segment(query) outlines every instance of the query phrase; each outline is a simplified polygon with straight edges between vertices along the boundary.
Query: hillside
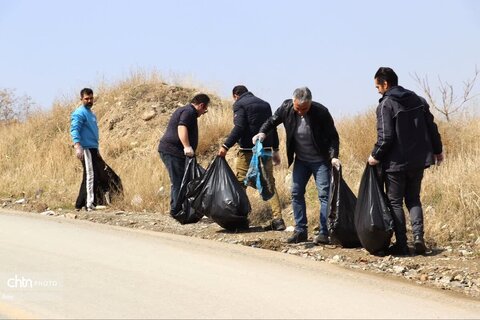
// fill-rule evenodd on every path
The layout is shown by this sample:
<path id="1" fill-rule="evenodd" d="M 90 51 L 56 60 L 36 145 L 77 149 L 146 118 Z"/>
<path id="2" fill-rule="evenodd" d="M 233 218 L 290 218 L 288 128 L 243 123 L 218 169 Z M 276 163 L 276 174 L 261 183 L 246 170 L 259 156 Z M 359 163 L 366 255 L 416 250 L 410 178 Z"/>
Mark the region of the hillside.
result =
<path id="1" fill-rule="evenodd" d="M 160 189 L 165 190 L 169 184 L 157 151 L 158 141 L 162 134 L 172 112 L 180 105 L 185 105 L 198 90 L 192 88 L 170 85 L 153 76 L 136 75 L 125 81 L 110 87 L 94 88 L 96 100 L 93 110 L 97 116 L 100 132 L 100 151 L 105 160 L 121 177 L 125 187 L 126 197 L 124 203 L 117 203 L 118 206 L 129 206 L 132 198 L 143 199 L 142 203 L 137 203 L 140 208 L 164 212 L 164 201 L 158 201 L 159 196 L 164 196 Z M 81 176 L 81 164 L 75 159 L 69 132 L 70 113 L 79 105 L 79 98 L 74 100 L 55 104 L 51 111 L 33 116 L 27 123 L 17 123 L 7 126 L 0 127 L 3 139 L 0 145 L 0 152 L 3 156 L 0 166 L 2 181 L 0 193 L 3 197 L 20 197 L 24 194 L 31 199 L 36 196 L 50 208 L 62 207 L 71 208 L 77 193 Z M 221 121 L 231 110 L 229 103 L 221 100 L 215 95 L 208 92 L 213 100 L 208 115 L 199 119 L 202 129 L 199 148 L 199 156 L 205 155 L 207 148 L 218 140 L 227 130 L 226 123 Z"/>
<path id="2" fill-rule="evenodd" d="M 125 188 L 125 199 L 114 204 L 114 209 L 149 212 L 163 214 L 168 211 L 169 179 L 156 151 L 159 139 L 171 114 L 176 107 L 186 104 L 199 89 L 165 83 L 158 76 L 138 74 L 113 85 L 100 85 L 95 89 L 96 101 L 93 109 L 98 118 L 100 130 L 100 151 L 106 161 L 121 177 Z M 0 126 L 1 141 L 0 146 L 0 195 L 6 207 L 19 199 L 26 199 L 25 209 L 37 211 L 64 209 L 72 209 L 78 190 L 81 177 L 81 165 L 74 155 L 69 133 L 69 114 L 80 104 L 77 96 L 70 101 L 57 102 L 50 111 L 34 115 L 26 122 Z M 480 176 L 477 169 L 480 158 L 479 127 L 477 118 L 467 118 L 455 122 L 439 123 L 446 150 L 447 160 L 441 167 L 427 170 L 423 185 L 422 198 L 425 211 L 427 239 L 434 243 L 448 243 L 452 241 L 476 242 L 480 237 Z M 345 178 L 352 190 L 357 191 L 360 178 L 375 138 L 375 116 L 371 109 L 363 114 L 335 120 L 341 139 L 341 158 Z M 198 151 L 200 161 L 205 167 L 213 159 L 224 136 L 230 131 L 232 124 L 231 101 L 225 101 L 207 90 L 213 100 L 208 113 L 199 119 L 200 133 L 200 143 Z M 282 140 L 282 165 L 276 169 L 277 188 L 284 203 L 284 210 L 287 220 L 292 223 L 288 178 L 289 174 Z M 306 195 L 308 206 L 309 218 L 312 228 L 318 224 L 318 201 L 316 192 L 311 181 Z M 260 223 L 269 217 L 267 206 L 249 189 L 253 208 L 250 220 Z M 230 150 L 227 159 L 233 168 L 235 150 Z M 279 135 L 284 139 L 283 129 Z"/>

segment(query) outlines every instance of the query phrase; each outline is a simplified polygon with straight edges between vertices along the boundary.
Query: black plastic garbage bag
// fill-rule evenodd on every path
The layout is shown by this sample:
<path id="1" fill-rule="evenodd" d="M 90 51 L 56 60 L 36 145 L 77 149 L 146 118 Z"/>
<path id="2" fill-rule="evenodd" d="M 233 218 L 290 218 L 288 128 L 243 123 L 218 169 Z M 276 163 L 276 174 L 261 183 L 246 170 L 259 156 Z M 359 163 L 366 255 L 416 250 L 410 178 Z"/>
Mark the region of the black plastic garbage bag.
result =
<path id="1" fill-rule="evenodd" d="M 342 177 L 342 171 L 332 166 L 331 173 L 331 179 L 328 206 L 327 208 L 328 216 L 328 227 L 332 243 L 339 244 L 343 247 L 349 248 L 360 247 L 361 244 L 358 238 L 355 223 L 354 216 L 357 199 Z"/>
<path id="2" fill-rule="evenodd" d="M 198 213 L 191 205 L 193 199 L 187 197 L 187 191 L 190 186 L 191 182 L 195 179 L 201 178 L 205 171 L 196 161 L 196 156 L 191 158 L 187 158 L 185 165 L 185 172 L 183 177 L 176 204 L 175 213 L 172 213 L 172 217 L 182 224 L 186 224 L 195 223 L 199 221 L 204 215 Z"/>
<path id="3" fill-rule="evenodd" d="M 109 205 L 116 200 L 122 199 L 124 195 L 123 191 L 123 187 L 121 179 L 114 171 L 109 165 L 108 166 L 100 155 L 98 158 L 98 169 L 95 169 L 95 176 L 93 189 L 94 193 L 94 205 Z M 80 207 L 86 205 L 87 195 L 85 191 L 77 200 L 76 206 Z"/>
<path id="4" fill-rule="evenodd" d="M 209 217 L 222 227 L 228 230 L 232 231 L 244 229 L 249 229 L 248 213 L 252 210 L 245 190 L 236 178 L 233 172 L 226 161 L 223 157 L 216 157 L 216 159 L 210 164 L 202 178 L 197 180 L 192 183 L 192 188 L 187 193 L 187 198 L 193 198 L 192 205 L 198 214 L 202 214 Z"/>
<path id="5" fill-rule="evenodd" d="M 258 190 L 263 200 L 266 201 L 272 198 L 275 192 L 274 186 L 270 183 L 270 179 L 268 179 L 268 173 L 265 166 L 267 162 L 272 156 L 272 152 L 264 150 L 263 145 L 258 139 L 253 149 L 253 152 L 248 171 L 244 181 L 245 185 L 250 186 Z"/>
<path id="6" fill-rule="evenodd" d="M 377 254 L 388 249 L 393 232 L 393 220 L 386 195 L 379 181 L 376 167 L 367 164 L 361 180 L 355 212 L 355 225 L 360 242 L 365 249 L 372 254 Z"/>
<path id="7" fill-rule="evenodd" d="M 112 198 L 123 198 L 123 187 L 121 179 L 114 171 L 112 168 L 105 163 L 105 167 L 104 170 L 105 174 L 107 177 L 107 185 L 108 185 L 107 189 L 109 193 L 109 197 Z M 106 201 L 110 203 L 110 200 Z"/>

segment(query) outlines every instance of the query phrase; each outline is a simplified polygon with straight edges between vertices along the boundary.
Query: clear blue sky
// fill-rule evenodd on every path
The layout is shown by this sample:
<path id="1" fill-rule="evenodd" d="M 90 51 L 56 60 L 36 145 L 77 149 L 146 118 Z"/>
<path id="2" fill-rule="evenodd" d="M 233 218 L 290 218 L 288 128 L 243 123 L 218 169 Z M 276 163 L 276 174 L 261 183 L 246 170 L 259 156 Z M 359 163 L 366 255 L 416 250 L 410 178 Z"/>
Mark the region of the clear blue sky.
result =
<path id="1" fill-rule="evenodd" d="M 480 68 L 480 0 L 385 1 L 227 0 L 137 0 L 133 1 L 119 0 L 104 1 L 0 0 L 0 88 L 13 88 L 18 95 L 29 94 L 42 108 L 49 108 L 56 98 L 73 97 L 83 87 L 96 85 L 103 79 L 111 82 L 125 77 L 133 70 L 157 70 L 164 74 L 190 78 L 216 91 L 223 97 L 230 97 L 231 87 L 244 83 L 252 92 L 270 102 L 274 109 L 298 87 L 306 85 L 312 90 L 314 100 L 323 103 L 337 116 L 360 112 L 375 104 L 379 97 L 373 85 L 373 75 L 380 65 L 395 68 L 402 86 L 419 91 L 410 74 L 428 75 L 434 88 L 438 75 L 460 89 L 463 81 L 472 76 L 476 65 Z"/>

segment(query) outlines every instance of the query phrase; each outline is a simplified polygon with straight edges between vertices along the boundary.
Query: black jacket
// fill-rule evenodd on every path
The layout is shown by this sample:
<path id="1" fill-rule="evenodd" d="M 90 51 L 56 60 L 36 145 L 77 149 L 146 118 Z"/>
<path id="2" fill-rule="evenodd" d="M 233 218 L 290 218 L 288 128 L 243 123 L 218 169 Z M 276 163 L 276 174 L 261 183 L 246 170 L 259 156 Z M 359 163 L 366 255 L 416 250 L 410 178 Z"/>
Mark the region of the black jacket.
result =
<path id="1" fill-rule="evenodd" d="M 442 153 L 442 144 L 439 132 L 433 116 L 429 110 L 429 105 L 424 99 L 416 95 L 414 92 L 407 90 L 400 86 L 395 86 L 388 90 L 379 101 L 380 103 L 376 110 L 377 118 L 377 140 L 371 155 L 382 163 L 382 167 L 388 172 L 393 172 L 424 168 L 434 164 L 434 160 L 433 155 Z"/>
<path id="2" fill-rule="evenodd" d="M 234 144 L 238 142 L 241 148 L 249 149 L 253 149 L 252 139 L 259 131 L 261 126 L 272 114 L 270 104 L 255 96 L 250 92 L 246 92 L 240 96 L 233 106 L 234 114 L 234 127 L 225 142 L 223 146 L 230 149 Z M 268 135 L 263 143 L 264 147 L 273 147 L 274 150 L 278 150 L 279 142 L 277 131 L 273 130 L 271 134 Z"/>
<path id="3" fill-rule="evenodd" d="M 311 129 L 313 141 L 316 148 L 326 159 L 338 158 L 339 150 L 339 137 L 332 118 L 327 108 L 316 102 L 312 102 L 310 110 L 306 113 L 305 118 Z M 285 128 L 287 137 L 286 142 L 288 162 L 289 167 L 294 161 L 295 142 L 294 135 L 296 128 L 296 124 L 297 118 L 293 106 L 293 100 L 289 99 L 284 101 L 280 107 L 276 110 L 275 114 L 264 123 L 260 129 L 260 132 L 267 133 L 276 128 L 279 124 L 283 123 Z"/>

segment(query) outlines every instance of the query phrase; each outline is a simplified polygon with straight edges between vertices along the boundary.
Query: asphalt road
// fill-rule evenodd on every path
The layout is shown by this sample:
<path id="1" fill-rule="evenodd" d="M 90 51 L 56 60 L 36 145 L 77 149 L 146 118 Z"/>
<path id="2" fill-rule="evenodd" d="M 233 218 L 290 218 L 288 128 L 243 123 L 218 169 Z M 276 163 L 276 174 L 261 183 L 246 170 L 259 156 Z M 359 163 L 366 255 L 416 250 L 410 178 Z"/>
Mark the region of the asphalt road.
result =
<path id="1" fill-rule="evenodd" d="M 15 213 L 0 210 L 0 318 L 256 318 L 480 318 L 480 302 L 462 297 L 371 274 L 348 270 L 337 266 L 270 251 L 168 234 L 127 229 L 56 217 L 45 217 L 31 214 Z"/>

